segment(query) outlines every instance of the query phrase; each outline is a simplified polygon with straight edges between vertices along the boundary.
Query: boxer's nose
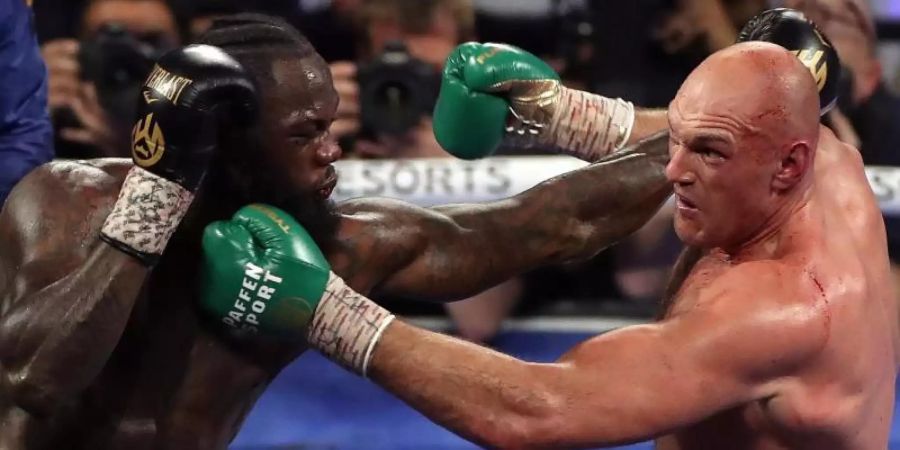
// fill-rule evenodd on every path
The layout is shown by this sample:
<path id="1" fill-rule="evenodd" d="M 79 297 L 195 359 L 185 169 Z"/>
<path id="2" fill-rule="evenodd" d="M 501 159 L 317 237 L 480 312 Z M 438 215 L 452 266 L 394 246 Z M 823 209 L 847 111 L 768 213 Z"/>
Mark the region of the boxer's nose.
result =
<path id="1" fill-rule="evenodd" d="M 670 160 L 666 168 L 666 175 L 668 180 L 673 183 L 680 184 L 690 184 L 695 180 L 693 173 L 689 170 L 687 162 L 688 153 L 680 144 L 670 143 Z"/>

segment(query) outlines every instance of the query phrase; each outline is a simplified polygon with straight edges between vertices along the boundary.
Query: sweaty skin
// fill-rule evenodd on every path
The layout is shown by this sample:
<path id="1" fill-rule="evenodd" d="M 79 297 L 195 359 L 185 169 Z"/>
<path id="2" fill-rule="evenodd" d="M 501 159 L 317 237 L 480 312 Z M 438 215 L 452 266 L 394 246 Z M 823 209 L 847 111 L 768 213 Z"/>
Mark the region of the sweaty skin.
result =
<path id="1" fill-rule="evenodd" d="M 583 342 L 552 364 L 531 364 L 481 347 L 394 321 L 379 341 L 370 364 L 369 377 L 436 422 L 484 446 L 503 448 L 584 448 L 655 439 L 659 449 L 786 449 L 883 450 L 888 444 L 898 360 L 897 304 L 890 280 L 884 225 L 858 152 L 818 125 L 818 99 L 811 77 L 795 56 L 770 43 L 742 43 L 713 55 L 688 78 L 670 109 L 671 143 L 667 174 L 677 194 L 676 230 L 683 241 L 698 251 L 683 264 L 667 311 L 658 323 L 624 328 Z"/>
<path id="2" fill-rule="evenodd" d="M 212 221 L 226 218 L 242 206 L 217 193 L 201 192 L 153 271 L 98 239 L 99 228 L 115 201 L 130 162 L 119 158 L 84 161 L 57 161 L 36 170 L 17 186 L 0 215 L 0 382 L 0 449 L 225 449 L 260 394 L 284 366 L 306 350 L 306 346 L 271 342 L 237 343 L 217 334 L 215 327 L 203 322 L 195 309 L 203 227 Z M 666 136 L 658 136 L 634 148 L 611 156 L 605 161 L 551 180 L 518 196 L 492 204 L 421 208 L 394 201 L 365 199 L 339 204 L 340 221 L 335 244 L 327 255 L 335 271 L 356 290 L 441 300 L 465 297 L 539 265 L 589 257 L 642 225 L 672 191 L 664 176 L 667 149 Z M 274 158 L 294 187 L 328 193 L 332 166 L 341 152 L 326 132 L 334 117 L 338 99 L 325 63 L 318 57 L 307 60 L 280 60 L 272 70 L 276 88 L 264 93 L 263 130 Z"/>

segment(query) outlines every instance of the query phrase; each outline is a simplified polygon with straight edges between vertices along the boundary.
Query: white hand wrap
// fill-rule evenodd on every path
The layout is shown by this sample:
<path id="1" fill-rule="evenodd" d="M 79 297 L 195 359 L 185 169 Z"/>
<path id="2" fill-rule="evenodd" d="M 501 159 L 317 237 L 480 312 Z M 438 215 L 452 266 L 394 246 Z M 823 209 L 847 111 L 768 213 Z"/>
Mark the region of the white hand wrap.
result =
<path id="1" fill-rule="evenodd" d="M 325 356 L 352 371 L 363 376 L 367 374 L 368 366 L 376 345 L 382 334 L 396 316 L 347 286 L 341 278 L 332 273 L 308 330 L 307 338 L 310 345 L 318 350 Z"/>
<path id="2" fill-rule="evenodd" d="M 135 165 L 128 173 L 119 194 L 118 199 L 102 227 L 101 232 L 106 238 L 116 241 L 138 252 L 148 255 L 160 255 L 186 212 L 193 198 L 193 194 L 176 183 L 165 179 Z"/>
<path id="3" fill-rule="evenodd" d="M 625 146 L 631 134 L 635 118 L 634 105 L 621 99 L 612 99 L 582 91 L 562 87 L 557 105 L 547 133 L 543 139 L 545 143 L 585 161 L 595 161 L 610 153 Z"/>

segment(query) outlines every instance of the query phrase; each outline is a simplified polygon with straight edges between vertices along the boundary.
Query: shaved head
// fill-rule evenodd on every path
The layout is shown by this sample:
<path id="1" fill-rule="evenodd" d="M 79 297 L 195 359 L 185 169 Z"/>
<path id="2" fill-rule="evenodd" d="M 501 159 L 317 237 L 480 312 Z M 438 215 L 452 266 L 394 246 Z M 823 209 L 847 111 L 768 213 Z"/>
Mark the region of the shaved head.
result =
<path id="1" fill-rule="evenodd" d="M 772 144 L 779 145 L 785 140 L 804 139 L 813 142 L 818 136 L 819 115 L 818 111 L 819 101 L 816 85 L 808 70 L 795 55 L 777 45 L 763 42 L 748 42 L 734 45 L 711 56 L 698 67 L 686 80 L 673 103 L 675 112 L 679 114 L 716 116 L 725 121 L 731 121 L 736 131 L 759 133 L 773 140 Z"/>
<path id="2" fill-rule="evenodd" d="M 819 99 L 816 84 L 809 71 L 794 54 L 779 46 L 763 42 L 748 42 L 732 46 L 709 57 L 685 81 L 668 111 L 672 138 L 670 149 L 672 156 L 667 173 L 675 188 L 680 214 L 676 215 L 676 229 L 684 241 L 695 245 L 740 245 L 741 240 L 752 239 L 753 233 L 779 209 L 801 197 L 811 186 L 812 168 L 819 131 Z"/>

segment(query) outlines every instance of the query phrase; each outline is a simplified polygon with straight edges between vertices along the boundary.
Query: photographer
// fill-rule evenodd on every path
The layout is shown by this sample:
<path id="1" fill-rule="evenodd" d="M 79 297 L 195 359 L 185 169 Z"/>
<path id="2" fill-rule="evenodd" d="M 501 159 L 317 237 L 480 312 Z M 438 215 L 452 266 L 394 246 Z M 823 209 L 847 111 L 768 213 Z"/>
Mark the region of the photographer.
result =
<path id="1" fill-rule="evenodd" d="M 109 156 L 123 156 L 129 147 L 128 142 L 140 84 L 152 68 L 153 61 L 162 53 L 179 45 L 181 41 L 174 13 L 167 3 L 161 0 L 92 0 L 86 6 L 81 18 L 79 40 L 59 39 L 47 42 L 42 48 L 49 75 L 48 102 L 56 133 L 57 156 L 64 158 L 83 158 Z"/>
<path id="2" fill-rule="evenodd" d="M 417 140 L 417 134 L 430 135 L 430 120 L 424 112 L 429 112 L 436 96 L 443 62 L 457 44 L 474 38 L 474 11 L 470 0 L 433 0 L 415 1 L 393 0 L 373 0 L 365 2 L 356 9 L 355 21 L 362 40 L 357 52 L 359 62 L 336 62 L 331 66 L 336 88 L 341 98 L 337 120 L 332 127 L 332 133 L 339 138 L 346 138 L 362 132 L 372 141 L 377 142 L 388 138 L 393 157 L 419 156 L 420 149 L 405 149 Z M 377 90 L 376 81 L 395 60 L 388 56 L 406 53 L 411 59 L 393 73 L 400 73 L 401 83 L 407 85 L 413 96 L 422 99 L 426 104 L 418 106 L 421 120 L 404 130 L 394 130 L 389 133 L 382 133 L 384 126 L 361 123 L 360 87 Z M 425 153 L 434 156 L 444 154 L 432 137 L 418 143 L 434 147 Z M 401 50 L 395 45 L 400 41 L 406 48 Z M 388 128 L 406 128 L 402 123 Z M 393 139 L 405 134 L 405 138 Z M 405 156 L 406 151 L 413 153 Z"/>

